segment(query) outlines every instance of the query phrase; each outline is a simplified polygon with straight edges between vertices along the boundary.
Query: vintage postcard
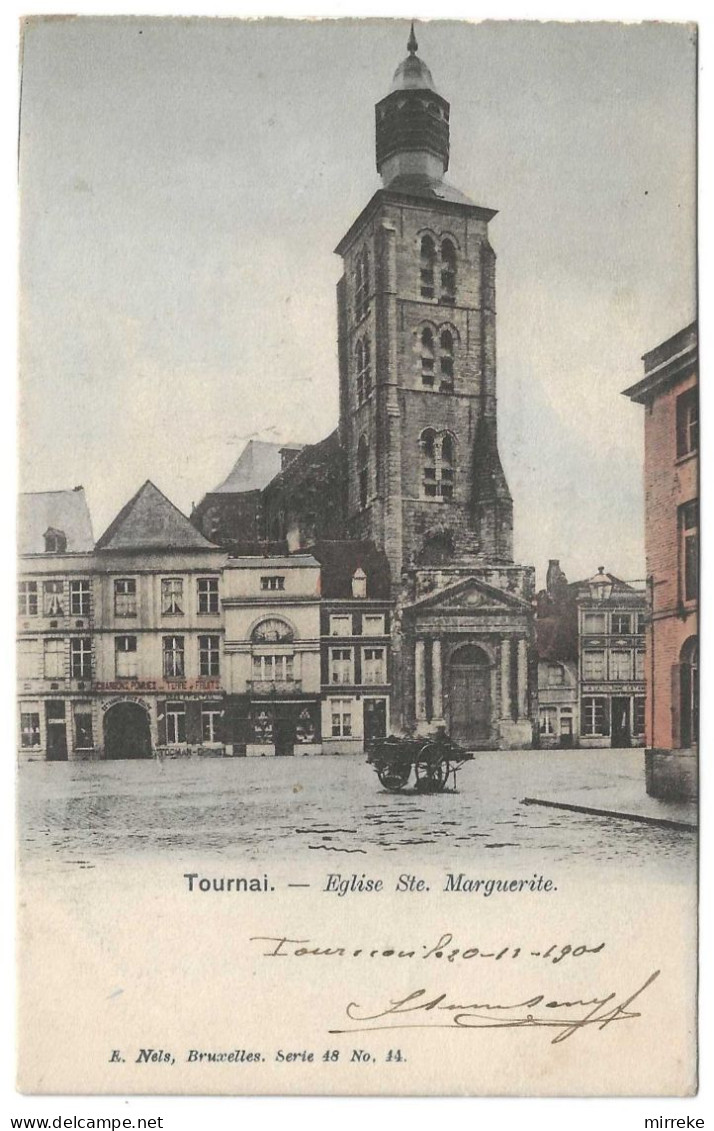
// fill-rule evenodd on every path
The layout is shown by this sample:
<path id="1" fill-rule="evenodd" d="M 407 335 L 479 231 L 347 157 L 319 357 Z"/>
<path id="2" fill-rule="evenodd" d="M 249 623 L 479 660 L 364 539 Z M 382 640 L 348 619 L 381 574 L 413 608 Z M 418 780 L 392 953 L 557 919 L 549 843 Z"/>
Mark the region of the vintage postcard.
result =
<path id="1" fill-rule="evenodd" d="M 20 147 L 20 468 L 17 651 L 19 1091 L 33 1095 L 260 1095 L 693 1096 L 697 1090 L 697 956 L 699 453 L 696 209 L 696 26 L 692 24 L 77 17 L 36 16 L 22 21 Z"/>

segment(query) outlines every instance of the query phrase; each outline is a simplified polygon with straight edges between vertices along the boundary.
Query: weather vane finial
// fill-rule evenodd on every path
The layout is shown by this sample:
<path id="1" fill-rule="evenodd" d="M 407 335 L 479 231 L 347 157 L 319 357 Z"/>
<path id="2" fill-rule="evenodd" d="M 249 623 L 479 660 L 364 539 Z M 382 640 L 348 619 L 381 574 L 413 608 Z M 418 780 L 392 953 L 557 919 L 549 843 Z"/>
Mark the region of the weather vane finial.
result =
<path id="1" fill-rule="evenodd" d="M 411 25 L 411 29 L 409 38 L 407 46 L 410 54 L 413 55 L 417 52 L 418 48 L 418 43 L 415 34 L 414 26 L 414 22 L 412 19 Z"/>

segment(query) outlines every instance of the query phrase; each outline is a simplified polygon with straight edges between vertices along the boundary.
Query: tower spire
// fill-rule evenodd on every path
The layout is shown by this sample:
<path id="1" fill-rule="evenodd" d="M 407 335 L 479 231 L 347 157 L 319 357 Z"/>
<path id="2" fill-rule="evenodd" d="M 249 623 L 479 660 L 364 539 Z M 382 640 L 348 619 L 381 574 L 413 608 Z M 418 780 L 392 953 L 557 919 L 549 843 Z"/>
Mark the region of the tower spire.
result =
<path id="1" fill-rule="evenodd" d="M 429 67 L 417 53 L 419 47 L 415 31 L 415 21 L 412 20 L 407 44 L 408 54 L 395 70 L 389 94 L 376 105 L 377 168 L 386 186 L 399 174 L 427 176 L 435 181 L 440 181 L 449 163 L 449 104 L 437 91 Z"/>

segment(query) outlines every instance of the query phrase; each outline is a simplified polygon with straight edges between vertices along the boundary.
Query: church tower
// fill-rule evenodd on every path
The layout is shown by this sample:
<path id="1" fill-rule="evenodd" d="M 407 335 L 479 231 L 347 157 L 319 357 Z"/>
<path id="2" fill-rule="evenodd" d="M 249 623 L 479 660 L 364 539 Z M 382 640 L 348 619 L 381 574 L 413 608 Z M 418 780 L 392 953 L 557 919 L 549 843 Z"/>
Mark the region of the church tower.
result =
<path id="1" fill-rule="evenodd" d="M 495 257 L 488 238 L 488 224 L 496 213 L 473 202 L 442 179 L 449 165 L 449 104 L 437 91 L 429 69 L 417 54 L 418 46 L 412 27 L 406 59 L 397 67 L 389 93 L 376 106 L 376 162 L 382 185 L 337 247 L 346 268 L 338 289 L 341 402 L 340 432 L 349 467 L 348 520 L 355 537 L 372 537 L 386 549 L 395 579 L 413 564 L 479 559 L 502 562 L 512 561 L 512 502 L 498 454 L 496 426 Z"/>
<path id="2" fill-rule="evenodd" d="M 338 288 L 338 337 L 340 380 L 340 441 L 347 463 L 346 520 L 352 537 L 373 540 L 388 555 L 397 604 L 393 637 L 395 703 L 402 728 L 432 729 L 444 725 L 470 744 L 529 744 L 528 647 L 532 571 L 513 565 L 513 505 L 498 453 L 497 427 L 495 303 L 495 259 L 487 228 L 496 211 L 478 205 L 443 179 L 449 165 L 449 102 L 437 91 L 430 69 L 420 57 L 413 24 L 405 58 L 396 69 L 390 90 L 376 105 L 376 165 L 382 184 L 336 248 L 345 266 Z"/>

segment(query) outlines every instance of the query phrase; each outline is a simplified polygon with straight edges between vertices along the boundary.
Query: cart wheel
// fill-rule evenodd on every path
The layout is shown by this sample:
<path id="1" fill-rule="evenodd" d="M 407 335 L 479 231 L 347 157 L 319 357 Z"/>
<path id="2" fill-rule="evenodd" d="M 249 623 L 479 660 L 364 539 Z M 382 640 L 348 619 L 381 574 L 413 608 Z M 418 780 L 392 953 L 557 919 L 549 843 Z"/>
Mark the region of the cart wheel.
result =
<path id="1" fill-rule="evenodd" d="M 388 763 L 377 770 L 378 777 L 381 784 L 388 790 L 394 792 L 401 790 L 406 786 L 411 772 L 411 764 L 405 766 L 394 763 Z"/>
<path id="2" fill-rule="evenodd" d="M 427 745 L 419 752 L 418 759 L 415 764 L 416 781 L 415 787 L 418 792 L 439 792 L 445 789 L 449 774 L 449 761 L 442 761 L 442 753 L 439 748 L 433 745 Z"/>

